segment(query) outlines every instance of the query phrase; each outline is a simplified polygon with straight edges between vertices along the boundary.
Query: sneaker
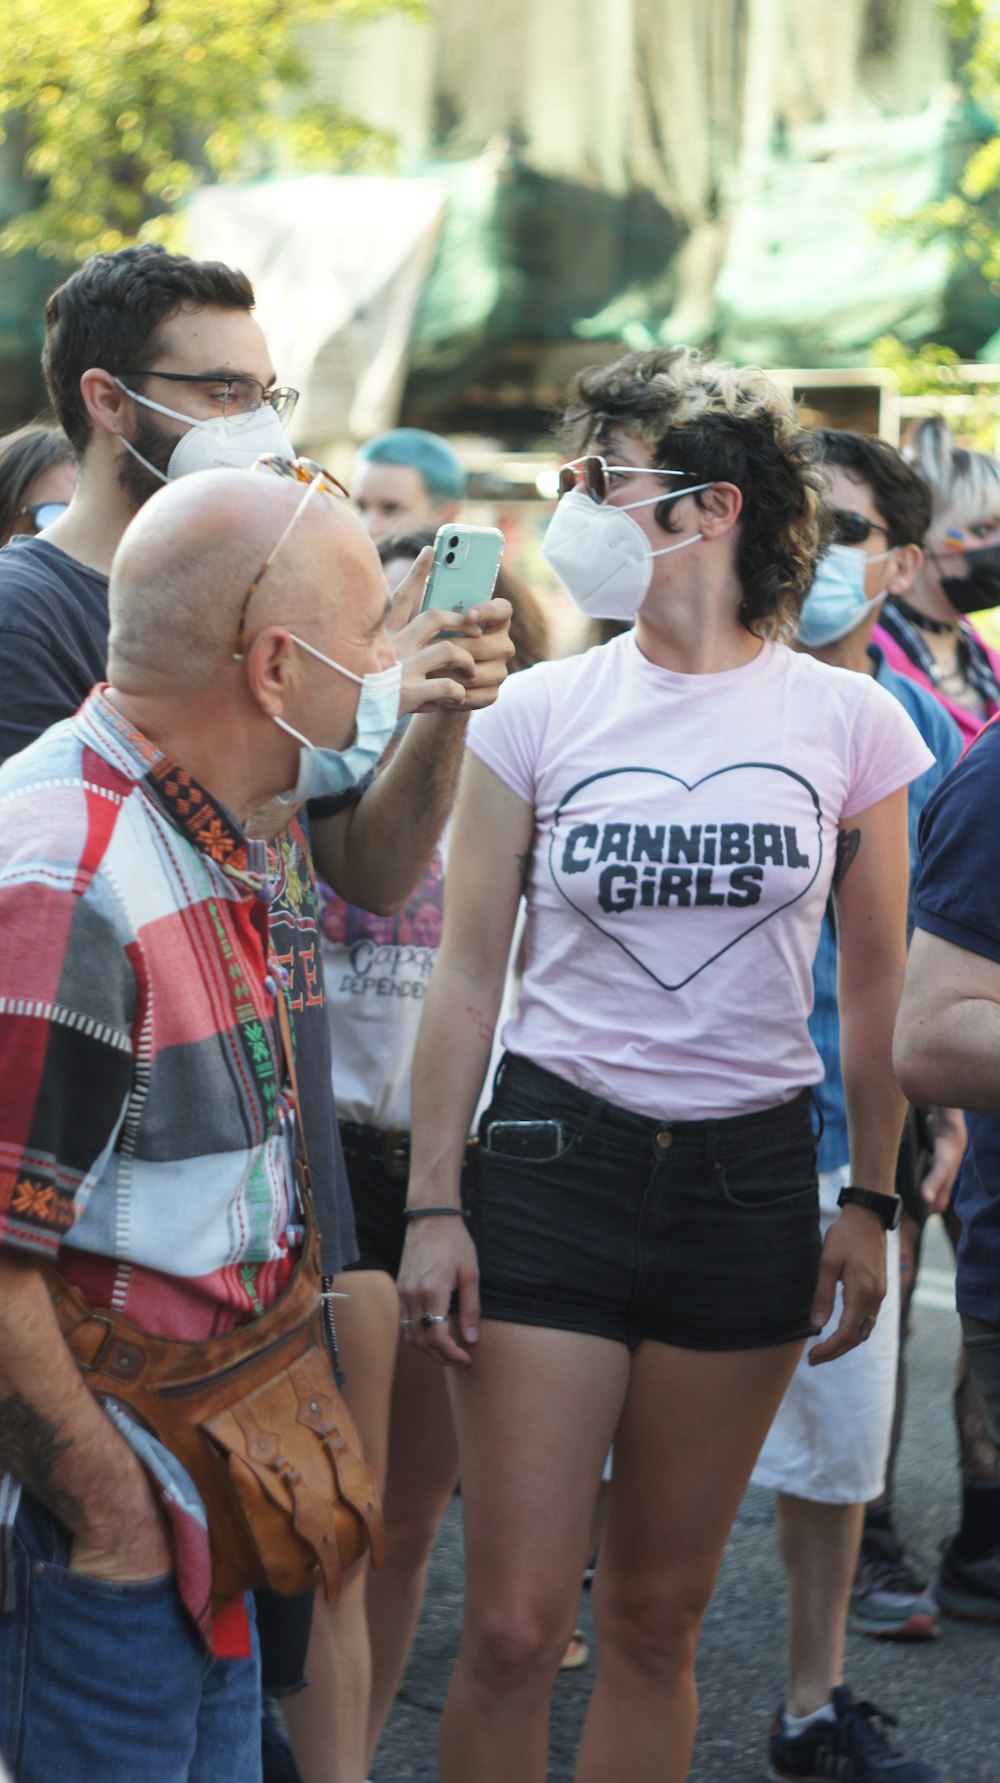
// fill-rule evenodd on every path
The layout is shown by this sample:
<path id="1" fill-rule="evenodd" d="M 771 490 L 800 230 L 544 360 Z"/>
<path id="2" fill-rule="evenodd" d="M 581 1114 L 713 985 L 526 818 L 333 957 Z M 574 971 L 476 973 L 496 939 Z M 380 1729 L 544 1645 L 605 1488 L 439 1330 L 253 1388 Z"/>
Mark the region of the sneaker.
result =
<path id="1" fill-rule="evenodd" d="M 891 1530 L 875 1529 L 864 1534 L 851 1594 L 848 1621 L 849 1629 L 880 1639 L 899 1640 L 922 1640 L 934 1638 L 939 1634 L 938 1606 L 927 1588 L 927 1582 L 900 1538 Z"/>
<path id="2" fill-rule="evenodd" d="M 815 1722 L 796 1738 L 785 1733 L 782 1708 L 777 1711 L 769 1736 L 770 1777 L 780 1780 L 791 1779 L 798 1783 L 886 1783 L 946 1783 L 941 1773 L 934 1767 L 909 1760 L 891 1747 L 875 1723 L 879 1720 L 895 1726 L 895 1718 L 877 1709 L 872 1703 L 855 1700 L 847 1686 L 839 1686 L 831 1694 L 837 1718 Z"/>
<path id="3" fill-rule="evenodd" d="M 953 1617 L 988 1623 L 1000 1622 L 1000 1548 L 977 1560 L 968 1561 L 958 1558 L 953 1539 L 943 1550 L 939 1573 L 933 1588 L 935 1597 L 942 1610 Z"/>

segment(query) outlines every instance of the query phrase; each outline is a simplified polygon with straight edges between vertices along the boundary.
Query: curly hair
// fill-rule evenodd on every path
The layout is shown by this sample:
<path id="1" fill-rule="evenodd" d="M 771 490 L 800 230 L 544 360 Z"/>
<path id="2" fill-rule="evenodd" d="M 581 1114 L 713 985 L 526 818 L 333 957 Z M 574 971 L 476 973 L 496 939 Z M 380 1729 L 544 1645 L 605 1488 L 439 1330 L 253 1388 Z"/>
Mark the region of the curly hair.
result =
<path id="1" fill-rule="evenodd" d="M 52 405 L 76 455 L 81 454 L 93 431 L 80 388 L 80 379 L 87 369 L 100 368 L 120 376 L 146 368 L 158 351 L 160 326 L 178 313 L 184 304 L 250 311 L 254 306 L 254 290 L 246 275 L 216 262 L 199 261 L 171 253 L 157 244 L 144 244 L 92 256 L 49 297 L 45 310 L 46 332 L 42 360 Z"/>
<path id="2" fill-rule="evenodd" d="M 541 601 L 527 583 L 510 571 L 501 562 L 493 592 L 495 596 L 509 600 L 513 610 L 509 631 L 515 654 L 508 664 L 508 672 L 513 673 L 547 659 L 550 653 L 549 627 Z M 415 561 L 421 550 L 434 544 L 436 533 L 434 529 L 418 529 L 408 532 L 402 532 L 377 540 L 379 559 L 385 567 L 395 559 Z"/>
<path id="3" fill-rule="evenodd" d="M 683 470 L 685 475 L 671 482 L 671 494 L 697 483 L 731 482 L 742 494 L 736 567 L 743 593 L 739 616 L 745 628 L 762 637 L 791 635 L 825 541 L 822 507 L 824 486 L 813 441 L 799 422 L 792 399 L 755 367 L 734 367 L 683 346 L 628 354 L 612 363 L 583 369 L 572 382 L 562 420 L 562 444 L 571 456 L 607 447 L 616 432 L 641 440 L 652 452 L 654 464 Z M 656 521 L 667 532 L 679 530 L 669 501 L 655 508 Z M 702 493 L 692 497 L 703 506 Z"/>

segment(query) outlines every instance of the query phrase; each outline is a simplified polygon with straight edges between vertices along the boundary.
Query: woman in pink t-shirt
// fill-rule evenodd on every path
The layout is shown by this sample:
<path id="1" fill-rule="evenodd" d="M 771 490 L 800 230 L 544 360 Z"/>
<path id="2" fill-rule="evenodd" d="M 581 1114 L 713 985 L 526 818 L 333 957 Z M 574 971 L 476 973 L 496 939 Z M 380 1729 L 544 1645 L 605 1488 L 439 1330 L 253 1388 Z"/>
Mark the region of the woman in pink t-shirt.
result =
<path id="1" fill-rule="evenodd" d="M 757 1453 L 808 1335 L 830 1317 L 836 1280 L 844 1282 L 844 1317 L 812 1357 L 826 1363 L 869 1336 L 885 1288 L 885 1247 L 903 1105 L 891 1071 L 890 1042 L 906 947 L 906 783 L 932 760 L 903 709 L 872 680 L 830 668 L 775 641 L 794 623 L 820 546 L 821 479 L 790 401 L 758 371 L 731 369 L 680 348 L 635 355 L 577 378 L 565 427 L 571 453 L 544 553 L 579 606 L 594 617 L 635 618 L 635 628 L 583 656 L 526 670 L 474 724 L 452 834 L 443 940 L 426 998 L 413 1076 L 413 1146 L 400 1291 L 404 1335 L 452 1369 L 462 1479 L 467 1591 L 462 1647 L 442 1714 L 441 1783 L 540 1783 L 546 1773 L 549 1692 L 573 1624 L 602 1463 L 613 1440 L 616 1459 L 593 1598 L 601 1662 L 578 1757 L 576 1783 L 683 1783 L 696 1725 L 695 1645 L 723 1548 Z M 820 1250 L 810 1087 L 823 1073 L 808 1033 L 813 958 L 832 886 L 840 915 L 844 1074 L 855 1186 Z M 465 1142 L 489 1055 L 520 896 L 528 901 L 524 975 L 464 1211 L 459 1186 Z"/>
<path id="2" fill-rule="evenodd" d="M 932 418 L 919 423 L 907 445 L 905 453 L 932 489 L 933 509 L 922 569 L 905 598 L 896 597 L 885 604 L 874 638 L 882 647 L 890 666 L 932 690 L 957 723 L 966 743 L 972 740 L 986 721 L 1000 712 L 1000 654 L 985 641 L 964 615 L 1000 605 L 1000 460 L 959 446 L 944 420 Z"/>

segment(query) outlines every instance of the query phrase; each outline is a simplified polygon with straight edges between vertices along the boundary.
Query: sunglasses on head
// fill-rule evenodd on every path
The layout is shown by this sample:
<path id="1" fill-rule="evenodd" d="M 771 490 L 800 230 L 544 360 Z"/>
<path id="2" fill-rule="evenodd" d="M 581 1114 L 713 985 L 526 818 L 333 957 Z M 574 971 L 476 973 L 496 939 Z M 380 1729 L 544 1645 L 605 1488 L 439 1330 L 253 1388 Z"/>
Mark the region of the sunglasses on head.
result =
<path id="1" fill-rule="evenodd" d="M 256 460 L 251 468 L 253 472 L 263 469 L 305 485 L 303 496 L 247 590 L 240 609 L 232 654 L 234 660 L 242 660 L 244 653 L 247 615 L 253 597 L 262 579 L 295 526 L 308 502 L 317 490 L 345 499 L 350 500 L 349 492 L 339 480 L 313 460 L 301 457 L 289 460 L 277 454 L 264 454 Z"/>
<path id="2" fill-rule="evenodd" d="M 670 477 L 685 476 L 684 471 L 632 465 L 609 465 L 601 455 L 588 455 L 562 466 L 559 471 L 558 492 L 561 497 L 581 487 L 595 502 L 602 503 L 618 481 L 639 475 Z"/>
<path id="3" fill-rule="evenodd" d="M 864 544 L 873 532 L 878 532 L 888 539 L 888 528 L 852 510 L 829 507 L 827 513 L 831 528 L 830 532 L 831 542 L 847 546 Z"/>
<path id="4" fill-rule="evenodd" d="M 278 454 L 263 454 L 255 460 L 251 470 L 266 469 L 278 475 L 305 483 L 318 482 L 327 493 L 336 494 L 347 500 L 351 499 L 349 491 L 339 479 L 311 458 L 298 456 L 291 460 Z"/>

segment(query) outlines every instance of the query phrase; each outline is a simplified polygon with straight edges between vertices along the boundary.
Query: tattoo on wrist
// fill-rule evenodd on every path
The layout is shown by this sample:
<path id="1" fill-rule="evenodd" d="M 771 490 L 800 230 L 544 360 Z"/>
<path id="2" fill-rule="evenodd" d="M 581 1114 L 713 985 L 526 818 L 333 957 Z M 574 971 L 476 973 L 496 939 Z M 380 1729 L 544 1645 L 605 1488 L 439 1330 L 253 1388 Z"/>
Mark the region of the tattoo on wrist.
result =
<path id="1" fill-rule="evenodd" d="M 75 1496 L 55 1484 L 53 1474 L 60 1458 L 74 1447 L 73 1438 L 60 1438 L 61 1424 L 46 1417 L 16 1392 L 0 1402 L 0 1467 L 6 1468 L 64 1524 L 71 1528 L 81 1520 L 82 1508 Z"/>
<path id="2" fill-rule="evenodd" d="M 480 1038 L 484 1040 L 492 1040 L 494 1029 L 494 1024 L 486 1019 L 482 1012 L 475 1006 L 471 1004 L 466 1004 L 465 1009 L 467 1015 L 471 1018 Z"/>
<path id="3" fill-rule="evenodd" d="M 853 863 L 861 843 L 861 833 L 859 829 L 849 830 L 840 829 L 838 833 L 838 839 L 832 885 L 834 891 L 838 890 Z"/>

